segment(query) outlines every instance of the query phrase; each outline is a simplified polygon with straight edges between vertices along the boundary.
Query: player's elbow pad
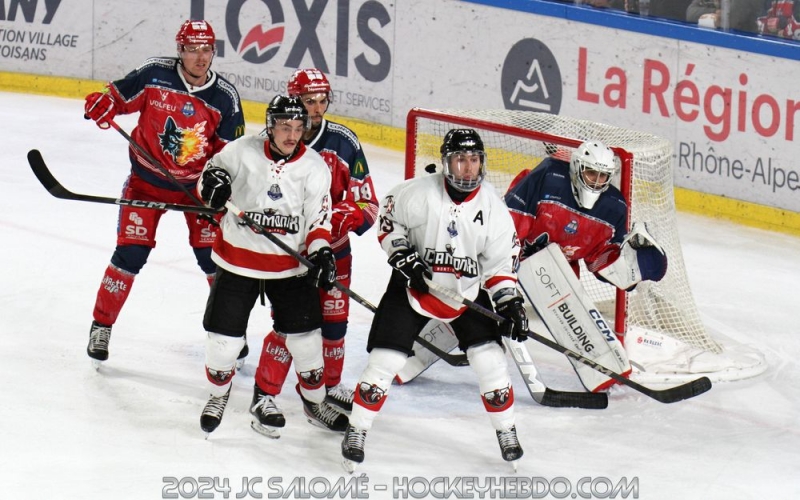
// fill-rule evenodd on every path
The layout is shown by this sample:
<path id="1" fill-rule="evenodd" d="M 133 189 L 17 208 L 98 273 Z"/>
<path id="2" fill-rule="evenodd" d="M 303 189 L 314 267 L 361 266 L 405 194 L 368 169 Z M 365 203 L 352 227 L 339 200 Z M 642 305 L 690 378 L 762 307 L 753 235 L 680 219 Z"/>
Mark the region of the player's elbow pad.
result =
<path id="1" fill-rule="evenodd" d="M 624 245 L 618 259 L 608 266 L 597 272 L 600 278 L 621 289 L 629 291 L 642 281 L 660 281 L 667 272 L 667 255 L 656 247 L 645 247 L 634 249 L 628 245 Z"/>

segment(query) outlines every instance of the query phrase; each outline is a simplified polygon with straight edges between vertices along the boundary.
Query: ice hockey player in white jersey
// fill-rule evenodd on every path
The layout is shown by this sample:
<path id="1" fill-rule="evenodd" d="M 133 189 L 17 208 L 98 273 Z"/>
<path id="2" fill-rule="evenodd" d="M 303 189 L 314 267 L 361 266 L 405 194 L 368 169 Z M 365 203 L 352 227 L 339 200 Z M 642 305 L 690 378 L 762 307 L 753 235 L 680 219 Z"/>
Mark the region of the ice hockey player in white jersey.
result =
<path id="1" fill-rule="evenodd" d="M 414 339 L 432 317 L 451 325 L 477 376 L 482 402 L 494 426 L 504 460 L 515 461 L 524 453 L 517 439 L 513 407 L 514 397 L 505 354 L 501 346 L 501 334 L 521 341 L 526 338 L 527 322 L 522 299 L 517 293 L 514 266 L 519 247 L 513 222 L 503 202 L 491 186 L 482 186 L 486 170 L 486 155 L 481 137 L 473 129 L 453 129 L 446 134 L 441 149 L 443 172 L 409 180 L 393 188 L 382 201 L 379 217 L 379 240 L 394 269 L 373 321 L 367 344 L 368 362 L 356 385 L 353 408 L 341 448 L 344 466 L 351 472 L 363 460 L 366 435 L 383 404 L 395 376 L 411 354 Z M 431 290 L 427 279 L 487 308 L 495 306 L 498 313 L 508 319 L 501 324 Z"/>
<path id="2" fill-rule="evenodd" d="M 275 330 L 287 335 L 286 347 L 293 356 L 305 413 L 310 422 L 340 432 L 346 429 L 347 417 L 324 403 L 326 392 L 322 377 L 323 363 L 321 330 L 322 318 L 317 288 L 332 289 L 335 279 L 335 261 L 330 246 L 330 171 L 320 156 L 301 142 L 302 135 L 309 126 L 308 114 L 299 98 L 278 95 L 272 100 L 267 111 L 267 136 L 245 136 L 231 143 L 207 163 L 198 186 L 199 195 L 210 207 L 223 208 L 228 199 L 281 242 L 300 253 L 306 253 L 314 268 L 308 269 L 267 237 L 250 229 L 236 214 L 229 212 L 223 216 L 220 225 L 221 234 L 214 244 L 212 257 L 218 268 L 206 307 L 203 324 L 208 333 L 206 347 L 206 368 L 210 397 L 201 415 L 201 428 L 209 434 L 219 426 L 230 392 L 237 356 L 242 348 L 250 314 L 257 300 L 265 294 L 271 304 Z M 250 410 L 254 417 L 253 428 L 263 426 L 266 434 L 285 425 L 284 418 L 272 419 L 274 401 L 256 388 Z"/>

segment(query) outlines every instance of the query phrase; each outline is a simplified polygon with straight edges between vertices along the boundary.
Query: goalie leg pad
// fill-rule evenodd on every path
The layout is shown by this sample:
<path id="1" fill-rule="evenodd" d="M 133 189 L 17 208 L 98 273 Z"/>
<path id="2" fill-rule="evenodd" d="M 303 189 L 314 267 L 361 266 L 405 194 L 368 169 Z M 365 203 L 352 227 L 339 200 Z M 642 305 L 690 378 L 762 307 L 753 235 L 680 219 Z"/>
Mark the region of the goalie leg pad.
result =
<path id="1" fill-rule="evenodd" d="M 397 372 L 396 379 L 399 384 L 409 383 L 441 358 L 418 343 L 414 341 L 413 348 L 414 355 L 409 357 L 402 368 Z M 436 320 L 430 320 L 421 331 L 419 335 L 433 344 L 445 352 L 450 352 L 458 346 L 458 340 L 450 325 Z"/>
<path id="2" fill-rule="evenodd" d="M 557 343 L 609 369 L 626 376 L 630 374 L 631 368 L 625 351 L 608 325 L 589 297 L 558 246 L 552 244 L 521 263 L 518 273 L 518 280 L 530 302 L 534 306 Z M 593 392 L 605 389 L 615 381 L 582 363 L 569 359 L 586 389 Z"/>

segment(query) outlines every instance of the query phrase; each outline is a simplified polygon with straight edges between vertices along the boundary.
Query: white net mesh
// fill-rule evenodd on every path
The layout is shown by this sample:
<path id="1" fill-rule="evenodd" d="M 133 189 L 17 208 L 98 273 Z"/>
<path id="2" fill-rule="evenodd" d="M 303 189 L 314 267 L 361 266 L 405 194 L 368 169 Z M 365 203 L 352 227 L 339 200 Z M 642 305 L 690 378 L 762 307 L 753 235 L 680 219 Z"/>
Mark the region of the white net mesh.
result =
<path id="1" fill-rule="evenodd" d="M 568 159 L 571 150 L 585 140 L 599 140 L 611 147 L 621 156 L 622 173 L 614 182 L 622 191 L 629 203 L 631 222 L 646 222 L 649 231 L 664 248 L 669 258 L 668 273 L 659 283 L 643 282 L 631 293 L 618 292 L 613 286 L 600 282 L 583 267 L 581 281 L 600 310 L 608 319 L 613 319 L 618 332 L 652 332 L 677 340 L 694 352 L 720 354 L 724 348 L 709 335 L 700 319 L 688 282 L 678 235 L 673 190 L 672 165 L 672 145 L 664 139 L 650 134 L 552 114 L 505 110 L 411 110 L 407 125 L 406 177 L 424 175 L 425 167 L 433 163 L 441 171 L 439 148 L 446 132 L 452 128 L 465 127 L 476 129 L 483 139 L 487 153 L 487 178 L 502 197 L 510 183 L 521 170 L 534 168 L 547 154 Z"/>

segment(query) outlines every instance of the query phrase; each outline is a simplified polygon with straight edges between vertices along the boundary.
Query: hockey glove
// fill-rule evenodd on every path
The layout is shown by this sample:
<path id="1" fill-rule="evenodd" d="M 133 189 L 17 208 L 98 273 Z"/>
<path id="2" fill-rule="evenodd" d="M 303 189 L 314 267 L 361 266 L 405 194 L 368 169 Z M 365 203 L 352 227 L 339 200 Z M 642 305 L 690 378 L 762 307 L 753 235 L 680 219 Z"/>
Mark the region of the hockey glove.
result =
<path id="1" fill-rule="evenodd" d="M 402 249 L 392 254 L 388 261 L 390 265 L 404 276 L 407 280 L 407 287 L 411 288 L 423 293 L 429 293 L 429 288 L 424 278 L 432 279 L 433 275 L 423 262 L 419 254 L 414 249 Z"/>
<path id="2" fill-rule="evenodd" d="M 309 270 L 308 275 L 309 282 L 314 286 L 328 291 L 332 289 L 336 280 L 336 267 L 334 255 L 330 247 L 325 247 L 310 255 L 308 259 L 314 266 Z"/>
<path id="3" fill-rule="evenodd" d="M 222 208 L 231 196 L 231 178 L 228 172 L 221 168 L 212 166 L 204 171 L 202 175 L 202 183 L 201 196 L 204 202 L 210 207 L 218 210 Z"/>
<path id="4" fill-rule="evenodd" d="M 656 241 L 654 237 L 650 234 L 646 223 L 635 222 L 632 226 L 630 233 L 624 239 L 622 245 L 628 244 L 632 248 L 636 250 L 636 258 L 642 280 L 659 281 L 665 276 L 667 269 L 668 261 L 666 253 L 663 248 Z"/>
<path id="5" fill-rule="evenodd" d="M 85 118 L 94 120 L 100 129 L 106 129 L 110 126 L 109 122 L 116 116 L 116 111 L 114 107 L 114 99 L 106 92 L 95 92 L 86 96 L 85 101 Z"/>
<path id="6" fill-rule="evenodd" d="M 523 342 L 528 339 L 528 320 L 523 305 L 523 299 L 518 296 L 512 296 L 509 298 L 505 297 L 500 299 L 496 307 L 497 313 L 506 319 L 500 325 L 501 334 L 516 341 Z"/>
<path id="7" fill-rule="evenodd" d="M 341 238 L 350 231 L 361 226 L 364 220 L 363 214 L 361 209 L 355 202 L 348 200 L 344 200 L 333 205 L 331 220 L 332 228 L 331 235 L 333 240 L 337 240 Z"/>

